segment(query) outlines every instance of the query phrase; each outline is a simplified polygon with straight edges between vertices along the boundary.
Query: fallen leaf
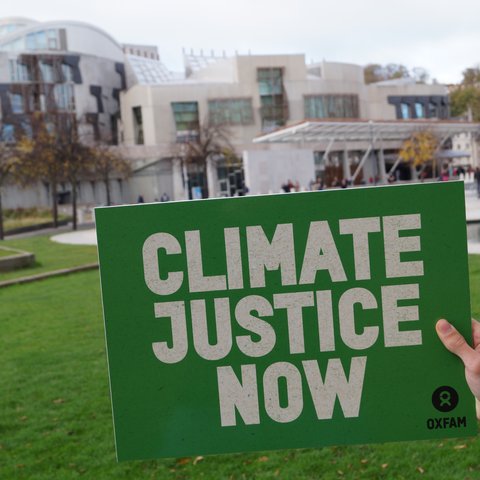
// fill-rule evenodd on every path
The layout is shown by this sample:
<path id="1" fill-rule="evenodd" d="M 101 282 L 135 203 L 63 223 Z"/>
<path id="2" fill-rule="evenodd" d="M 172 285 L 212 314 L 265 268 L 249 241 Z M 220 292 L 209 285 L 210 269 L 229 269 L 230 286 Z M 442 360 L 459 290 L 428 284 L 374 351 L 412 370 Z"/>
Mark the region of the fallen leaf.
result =
<path id="1" fill-rule="evenodd" d="M 53 400 L 53 403 L 56 404 L 61 404 L 65 402 L 66 401 L 62 398 L 60 398 Z"/>
<path id="2" fill-rule="evenodd" d="M 388 467 L 388 463 L 385 463 L 380 466 L 384 469 L 386 469 Z"/>
<path id="3" fill-rule="evenodd" d="M 204 457 L 202 456 L 198 456 L 194 459 L 193 464 L 193 465 L 197 465 L 197 463 L 198 463 L 204 459 Z"/>
<path id="4" fill-rule="evenodd" d="M 345 473 L 341 470 L 338 470 L 337 473 L 341 476 L 345 475 L 343 474 Z"/>
<path id="5" fill-rule="evenodd" d="M 424 473 L 424 469 L 420 466 L 416 468 L 418 469 L 417 470 L 422 474 Z"/>
<path id="6" fill-rule="evenodd" d="M 260 462 L 265 462 L 269 460 L 269 457 L 265 456 L 261 456 L 263 457 L 259 457 L 258 460 Z"/>
<path id="7" fill-rule="evenodd" d="M 367 464 L 368 462 L 368 460 L 366 459 L 361 459 L 360 463 L 361 462 L 363 464 Z"/>
<path id="8" fill-rule="evenodd" d="M 183 457 L 185 458 L 181 458 L 176 461 L 177 465 L 185 465 L 187 464 L 192 460 L 188 457 Z"/>
<path id="9" fill-rule="evenodd" d="M 457 445 L 453 448 L 458 450 L 460 449 L 464 449 L 467 448 L 467 445 L 465 444 L 461 444 L 463 445 Z"/>

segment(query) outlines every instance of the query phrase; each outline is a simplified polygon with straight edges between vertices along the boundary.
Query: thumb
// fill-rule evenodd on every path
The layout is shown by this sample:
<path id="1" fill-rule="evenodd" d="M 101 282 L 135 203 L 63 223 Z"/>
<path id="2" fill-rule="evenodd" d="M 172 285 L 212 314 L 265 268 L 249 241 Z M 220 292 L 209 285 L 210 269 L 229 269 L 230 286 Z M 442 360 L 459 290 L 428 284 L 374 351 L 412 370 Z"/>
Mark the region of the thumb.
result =
<path id="1" fill-rule="evenodd" d="M 468 368 L 477 362 L 478 353 L 472 348 L 468 344 L 464 338 L 450 323 L 443 319 L 442 319 L 437 322 L 436 327 L 437 334 L 444 345 L 449 351 L 455 354 L 463 361 L 464 365 Z"/>

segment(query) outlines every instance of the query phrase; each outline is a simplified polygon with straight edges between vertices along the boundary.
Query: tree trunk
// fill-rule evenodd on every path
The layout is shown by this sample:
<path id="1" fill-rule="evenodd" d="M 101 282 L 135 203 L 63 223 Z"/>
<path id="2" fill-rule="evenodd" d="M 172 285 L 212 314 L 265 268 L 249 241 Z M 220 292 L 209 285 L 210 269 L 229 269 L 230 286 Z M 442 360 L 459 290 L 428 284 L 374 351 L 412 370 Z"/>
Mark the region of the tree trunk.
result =
<path id="1" fill-rule="evenodd" d="M 2 203 L 1 188 L 0 189 L 0 240 L 4 240 L 4 229 L 3 208 Z"/>
<path id="2" fill-rule="evenodd" d="M 72 184 L 72 216 L 73 230 L 77 230 L 77 222 L 78 224 L 77 217 L 77 185 L 75 181 L 73 181 Z"/>
<path id="3" fill-rule="evenodd" d="M 110 189 L 109 178 L 108 176 L 104 178 L 105 187 L 106 191 L 106 202 L 107 206 L 110 206 L 111 204 L 111 194 Z"/>
<path id="4" fill-rule="evenodd" d="M 207 165 L 208 157 L 203 163 L 202 168 L 204 181 L 204 185 L 202 198 L 209 198 L 209 187 L 208 178 Z"/>
<path id="5" fill-rule="evenodd" d="M 58 215 L 57 194 L 57 185 L 54 181 L 52 184 L 52 212 L 53 224 L 54 228 L 58 228 Z"/>

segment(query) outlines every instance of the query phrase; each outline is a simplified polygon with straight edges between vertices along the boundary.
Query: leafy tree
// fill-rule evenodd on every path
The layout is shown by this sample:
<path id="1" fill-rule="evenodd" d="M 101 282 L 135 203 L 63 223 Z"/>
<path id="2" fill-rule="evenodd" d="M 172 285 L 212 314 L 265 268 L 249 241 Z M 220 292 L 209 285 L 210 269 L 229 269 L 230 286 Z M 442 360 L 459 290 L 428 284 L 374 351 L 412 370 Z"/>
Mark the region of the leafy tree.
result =
<path id="1" fill-rule="evenodd" d="M 3 140 L 0 144 L 0 240 L 4 240 L 4 225 L 2 201 L 2 188 L 10 179 L 17 180 L 20 173 L 20 160 L 14 147 Z"/>
<path id="2" fill-rule="evenodd" d="M 432 161 L 433 171 L 435 171 L 435 160 L 437 151 L 439 146 L 439 141 L 436 135 L 427 130 L 422 130 L 414 133 L 409 139 L 405 140 L 399 153 L 400 158 L 405 162 L 410 164 L 414 178 L 415 177 L 419 166 L 422 171 Z"/>
<path id="3" fill-rule="evenodd" d="M 18 144 L 19 150 L 21 152 L 25 168 L 25 175 L 22 179 L 22 183 L 32 183 L 40 180 L 46 182 L 50 187 L 50 191 L 52 203 L 52 216 L 54 227 L 58 227 L 58 200 L 57 196 L 59 183 L 65 179 L 63 163 L 57 154 L 56 141 L 56 137 L 51 128 L 51 124 L 46 123 L 43 115 L 36 113 L 31 116 L 30 121 L 31 129 L 32 133 L 31 137 L 24 136 Z"/>
<path id="4" fill-rule="evenodd" d="M 365 84 L 366 82 L 368 84 L 377 82 L 382 81 L 399 78 L 410 78 L 410 73 L 405 65 L 391 63 L 386 65 L 374 64 L 368 64 L 364 69 Z"/>
<path id="5" fill-rule="evenodd" d="M 73 229 L 77 230 L 77 208 L 78 186 L 79 182 L 88 176 L 92 169 L 94 155 L 91 147 L 80 138 L 78 131 L 78 121 L 74 114 L 52 114 L 48 116 L 36 113 L 32 115 L 31 120 L 32 137 L 25 137 L 18 143 L 23 156 L 27 174 L 24 180 L 27 183 L 42 181 L 48 183 L 51 189 L 52 215 L 54 227 L 58 227 L 58 185 L 62 182 L 68 182 L 72 190 L 72 217 Z"/>
<path id="6" fill-rule="evenodd" d="M 459 117 L 466 116 L 469 120 L 480 121 L 480 67 L 467 68 L 463 72 L 463 78 L 461 84 L 456 87 L 450 94 L 450 99 L 451 113 L 453 117 Z"/>
<path id="7" fill-rule="evenodd" d="M 382 81 L 403 78 L 413 78 L 418 83 L 425 83 L 428 81 L 429 77 L 427 70 L 422 67 L 415 67 L 410 70 L 405 66 L 401 64 L 390 63 L 386 65 L 376 64 L 368 64 L 364 69 L 364 76 L 366 84 L 374 83 Z"/>
<path id="8" fill-rule="evenodd" d="M 128 178 L 131 174 L 131 167 L 129 161 L 122 156 L 114 146 L 105 144 L 98 144 L 92 148 L 92 172 L 95 177 L 101 179 L 105 185 L 107 205 L 111 205 L 111 199 L 110 182 L 113 177 Z"/>

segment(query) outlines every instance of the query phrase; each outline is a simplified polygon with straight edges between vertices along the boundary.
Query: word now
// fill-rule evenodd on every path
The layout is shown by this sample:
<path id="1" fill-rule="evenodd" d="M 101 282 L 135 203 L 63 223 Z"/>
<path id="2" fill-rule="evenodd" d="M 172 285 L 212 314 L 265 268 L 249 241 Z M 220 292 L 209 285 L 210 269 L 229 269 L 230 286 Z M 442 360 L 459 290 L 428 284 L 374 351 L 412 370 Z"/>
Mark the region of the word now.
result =
<path id="1" fill-rule="evenodd" d="M 358 417 L 360 408 L 367 357 L 353 357 L 351 362 L 348 380 L 345 374 L 340 359 L 329 359 L 324 379 L 322 379 L 318 362 L 314 360 L 301 361 L 309 393 L 313 402 L 318 420 L 332 419 L 335 403 L 337 397 L 345 418 Z M 260 424 L 260 418 L 259 397 L 257 383 L 257 373 L 255 365 L 241 365 L 241 382 L 237 377 L 232 367 L 226 366 L 217 368 L 221 424 L 224 427 L 237 425 L 236 409 L 246 425 Z M 277 362 L 267 367 L 263 375 L 263 383 L 264 405 L 267 415 L 276 422 L 283 423 L 288 423 L 297 419 L 302 413 L 305 399 L 303 395 L 302 376 L 298 368 L 289 362 Z M 280 378 L 285 379 L 287 396 L 286 405 L 281 405 L 279 383 Z"/>

